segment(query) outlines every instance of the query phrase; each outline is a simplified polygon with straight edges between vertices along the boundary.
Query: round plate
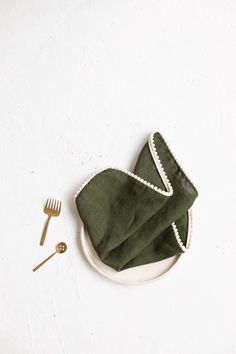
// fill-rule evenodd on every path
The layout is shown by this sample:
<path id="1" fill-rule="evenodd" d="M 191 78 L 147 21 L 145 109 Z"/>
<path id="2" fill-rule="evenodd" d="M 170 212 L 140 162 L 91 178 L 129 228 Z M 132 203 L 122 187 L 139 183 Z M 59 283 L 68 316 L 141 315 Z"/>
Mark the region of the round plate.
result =
<path id="1" fill-rule="evenodd" d="M 82 223 L 81 230 L 81 240 L 82 248 L 86 257 L 88 261 L 92 266 L 95 270 L 107 278 L 116 282 L 127 284 L 139 284 L 153 280 L 159 278 L 169 271 L 177 262 L 181 256 L 181 255 L 176 256 L 157 262 L 145 265 L 135 267 L 124 270 L 119 272 L 103 263 L 98 256 L 93 246 L 87 231 Z"/>

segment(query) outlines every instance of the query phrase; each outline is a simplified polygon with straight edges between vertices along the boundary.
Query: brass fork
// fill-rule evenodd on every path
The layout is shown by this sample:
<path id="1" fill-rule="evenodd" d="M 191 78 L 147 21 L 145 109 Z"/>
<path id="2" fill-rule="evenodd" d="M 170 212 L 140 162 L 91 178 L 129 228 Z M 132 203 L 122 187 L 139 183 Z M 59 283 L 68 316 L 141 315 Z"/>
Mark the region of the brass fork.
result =
<path id="1" fill-rule="evenodd" d="M 48 228 L 48 227 L 51 217 L 56 217 L 60 215 L 61 209 L 61 201 L 56 200 L 48 198 L 44 209 L 44 213 L 48 215 L 48 216 L 43 232 L 40 242 L 41 247 L 43 245 L 44 245 Z"/>

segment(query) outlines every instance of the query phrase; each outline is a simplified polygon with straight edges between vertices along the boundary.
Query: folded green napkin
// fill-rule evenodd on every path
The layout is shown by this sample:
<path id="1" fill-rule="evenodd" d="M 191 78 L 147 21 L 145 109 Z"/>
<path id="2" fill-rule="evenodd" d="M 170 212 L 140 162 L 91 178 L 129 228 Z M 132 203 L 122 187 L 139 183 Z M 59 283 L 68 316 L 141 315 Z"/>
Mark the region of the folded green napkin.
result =
<path id="1" fill-rule="evenodd" d="M 182 170 L 169 149 L 162 136 L 158 133 L 153 133 L 140 153 L 133 173 L 128 171 L 124 171 L 114 168 L 104 170 L 91 177 L 81 188 L 77 194 L 75 200 L 79 214 L 90 236 L 93 245 L 102 262 L 112 267 L 118 271 L 132 267 L 159 261 L 186 251 L 190 222 L 190 214 L 189 210 L 198 194 L 197 190 Z"/>

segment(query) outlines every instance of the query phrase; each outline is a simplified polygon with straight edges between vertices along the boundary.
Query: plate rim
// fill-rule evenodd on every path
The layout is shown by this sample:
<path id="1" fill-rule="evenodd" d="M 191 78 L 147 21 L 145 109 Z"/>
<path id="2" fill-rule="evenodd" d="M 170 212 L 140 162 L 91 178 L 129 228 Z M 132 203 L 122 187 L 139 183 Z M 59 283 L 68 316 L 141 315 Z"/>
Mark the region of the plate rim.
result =
<path id="1" fill-rule="evenodd" d="M 97 256 L 100 262 L 104 264 L 99 258 L 96 251 L 93 246 L 88 232 L 83 222 L 81 222 L 80 234 L 80 238 L 82 249 L 86 258 L 88 262 L 92 267 L 94 269 L 101 275 L 107 279 L 114 282 L 121 284 L 130 285 L 139 285 L 148 283 L 156 281 L 162 278 L 174 268 L 182 257 L 183 253 L 173 256 L 168 259 L 174 259 L 174 263 L 167 270 L 163 271 L 160 275 L 154 276 L 148 279 L 138 281 L 138 280 L 131 281 L 129 280 L 120 280 L 113 277 L 102 270 L 97 265 L 91 258 L 88 251 L 88 245 L 86 241 L 86 233 L 89 238 L 90 246 L 92 250 Z M 116 271 L 112 268 L 105 264 L 105 266 L 109 267 L 112 271 Z M 149 263 L 151 264 L 155 264 L 158 262 L 152 262 L 154 263 Z M 141 265 L 142 266 L 137 266 L 137 268 L 143 266 Z M 162 262 L 161 260 L 157 263 Z"/>

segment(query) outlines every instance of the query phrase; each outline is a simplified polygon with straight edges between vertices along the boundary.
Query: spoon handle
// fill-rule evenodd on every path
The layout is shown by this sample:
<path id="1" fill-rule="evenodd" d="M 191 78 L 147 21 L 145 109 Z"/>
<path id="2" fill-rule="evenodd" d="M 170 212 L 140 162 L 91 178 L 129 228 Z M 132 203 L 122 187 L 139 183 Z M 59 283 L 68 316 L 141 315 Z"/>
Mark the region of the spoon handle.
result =
<path id="1" fill-rule="evenodd" d="M 55 252 L 52 254 L 38 265 L 33 269 L 33 273 L 34 272 L 38 269 L 50 259 L 58 252 Z"/>

